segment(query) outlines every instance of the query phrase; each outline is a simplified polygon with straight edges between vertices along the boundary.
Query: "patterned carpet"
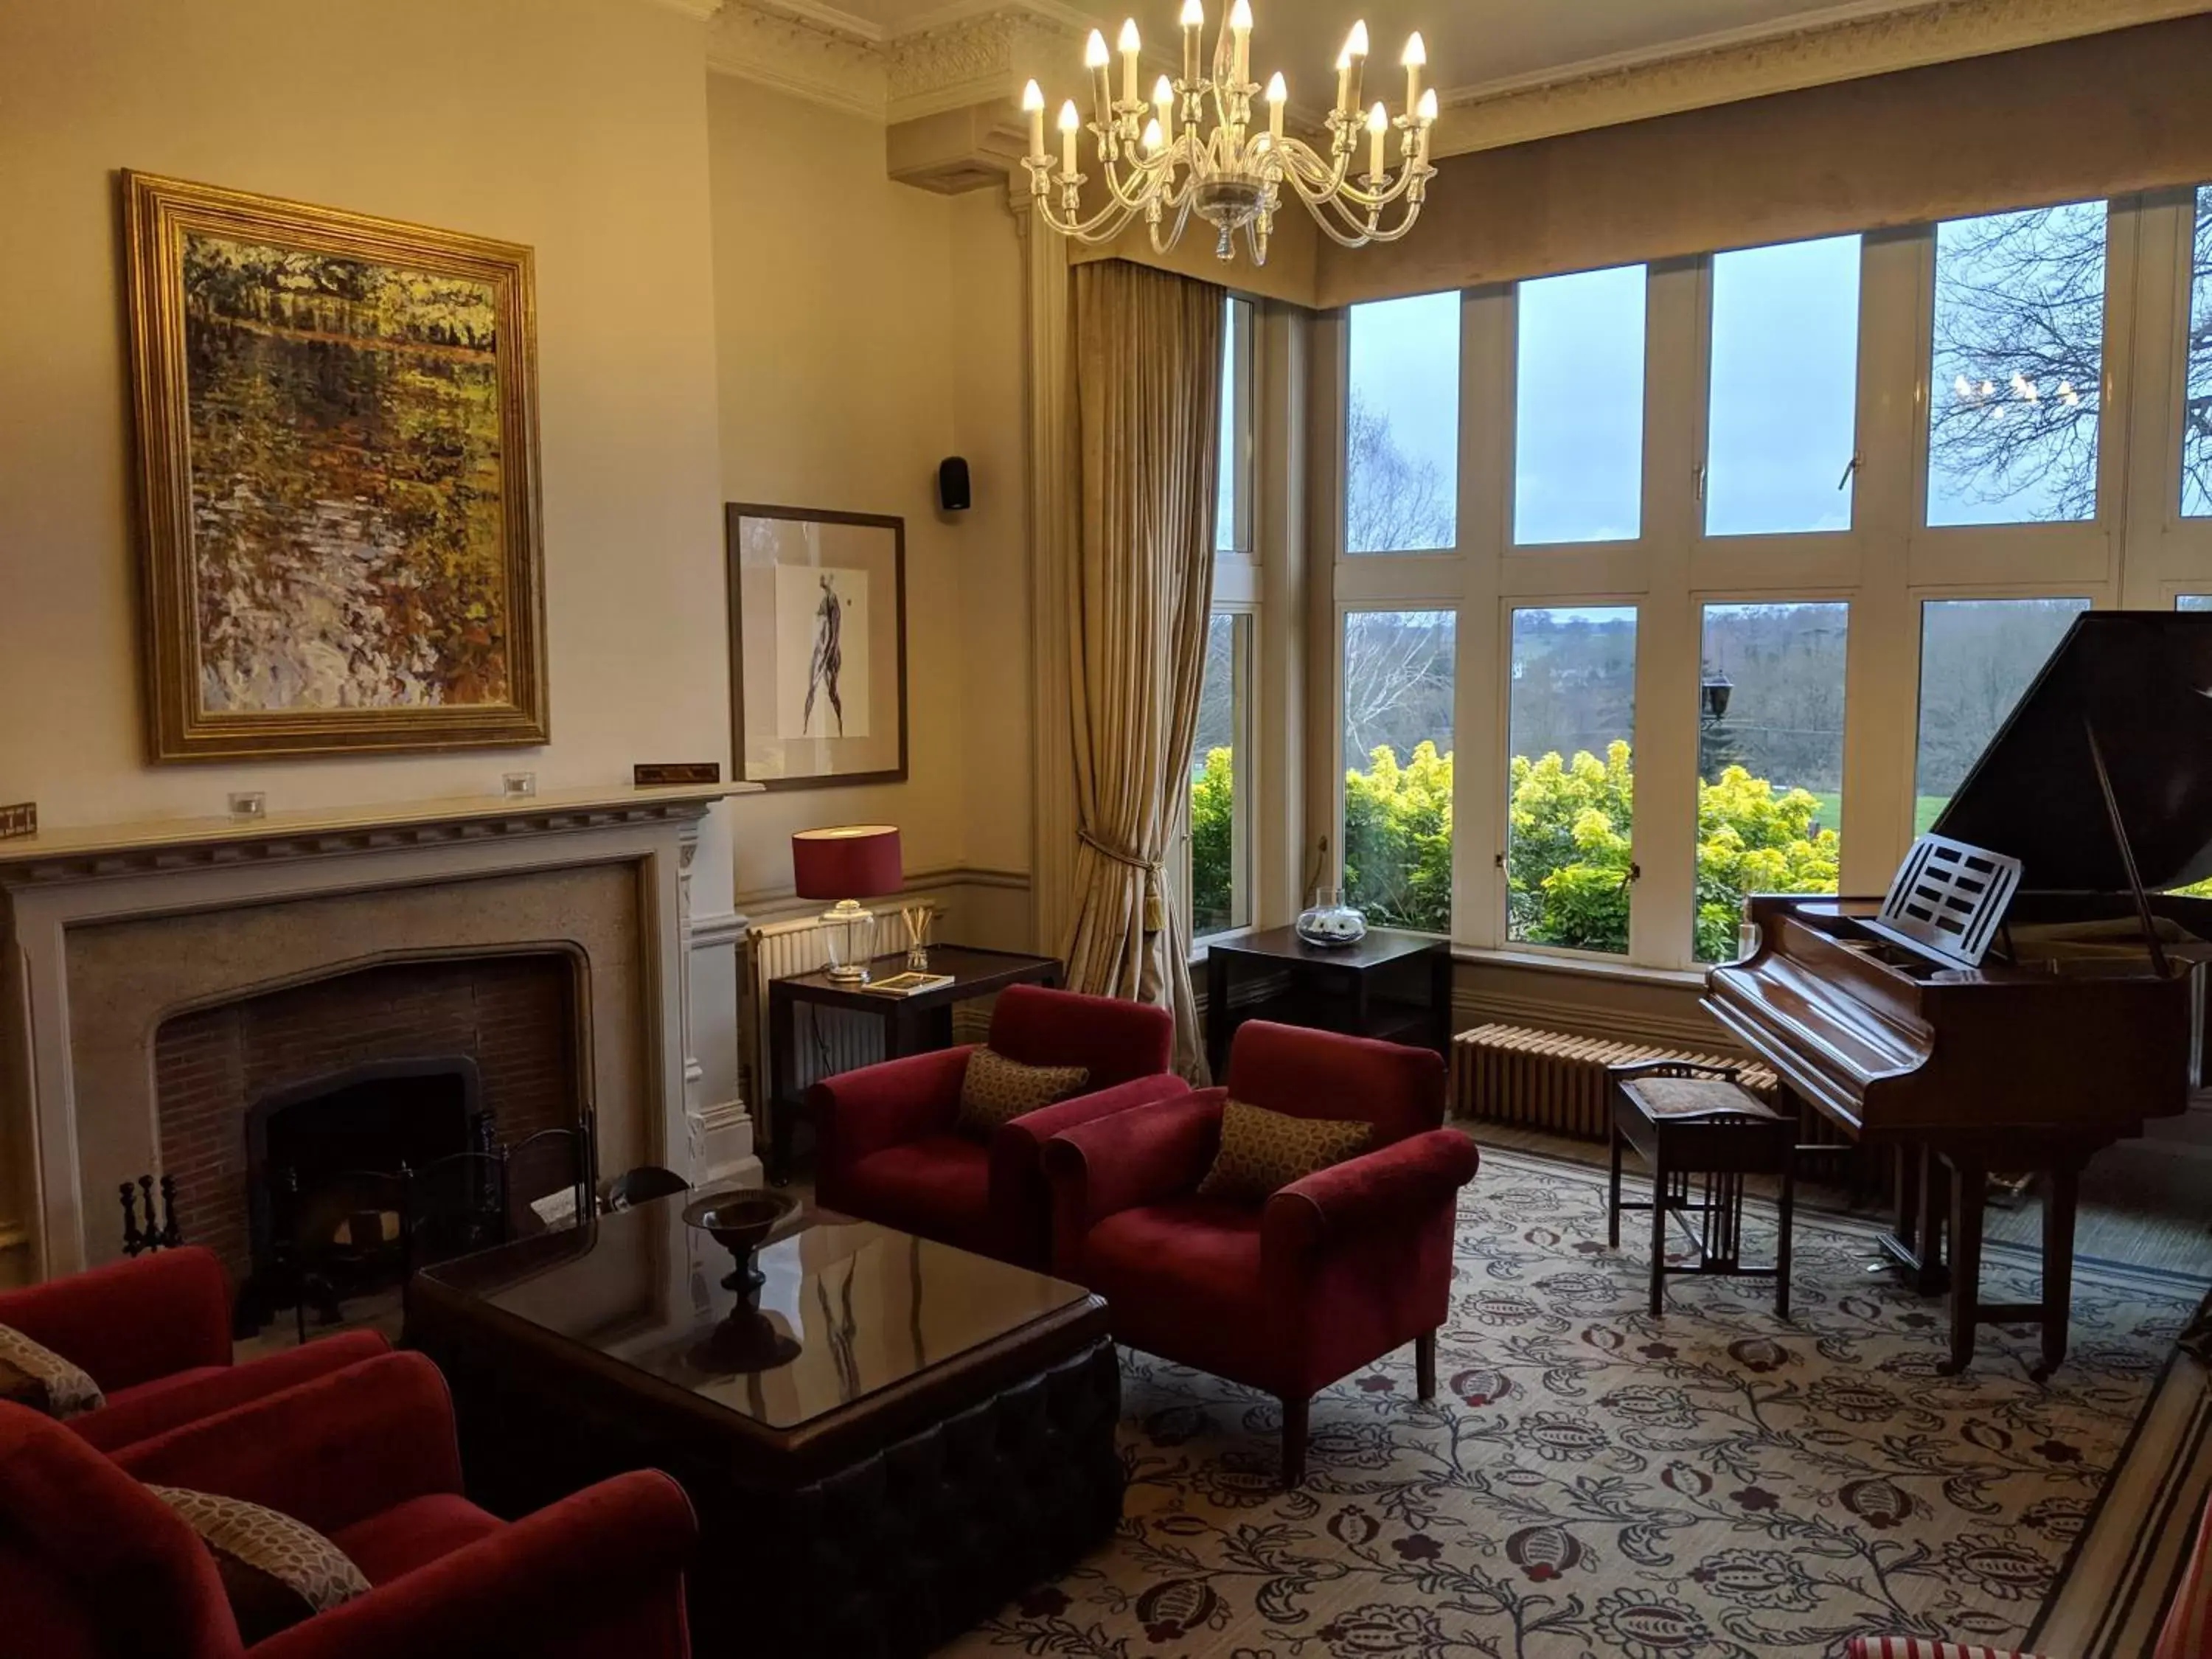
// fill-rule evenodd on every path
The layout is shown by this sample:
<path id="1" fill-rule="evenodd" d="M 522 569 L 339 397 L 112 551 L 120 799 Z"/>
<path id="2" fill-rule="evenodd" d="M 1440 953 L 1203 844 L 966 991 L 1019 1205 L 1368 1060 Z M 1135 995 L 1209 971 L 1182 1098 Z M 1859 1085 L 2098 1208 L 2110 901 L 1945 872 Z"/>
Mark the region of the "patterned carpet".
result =
<path id="1" fill-rule="evenodd" d="M 1940 1634 L 2007 1645 L 2035 1625 L 2152 1395 L 2201 1288 L 2179 1277 L 2083 1262 L 2077 1269 L 2072 1357 L 2047 1387 L 2032 1382 L 2033 1333 L 1989 1328 L 1969 1374 L 1940 1378 L 1944 1309 L 1865 1270 L 1875 1234 L 1863 1223 L 1800 1212 L 1792 1323 L 1778 1326 L 1762 1281 L 1673 1280 L 1663 1320 L 1644 1314 L 1644 1247 L 1606 1249 L 1601 1174 L 1522 1153 L 1492 1151 L 1462 1206 L 1453 1316 L 1442 1340 L 1437 1400 L 1414 1401 L 1410 1349 L 1316 1400 L 1309 1481 L 1297 1494 L 1277 1490 L 1273 1401 L 1146 1355 L 1125 1355 L 1123 1454 L 1132 1478 L 1121 1535 L 1108 1550 L 959 1640 L 948 1651 L 1127 1659 L 1209 1653 L 1245 1659 L 1461 1659 L 1834 1656 L 1855 1633 Z M 1984 1279 L 1995 1299 L 2030 1299 L 2033 1258 L 1996 1250 Z"/>

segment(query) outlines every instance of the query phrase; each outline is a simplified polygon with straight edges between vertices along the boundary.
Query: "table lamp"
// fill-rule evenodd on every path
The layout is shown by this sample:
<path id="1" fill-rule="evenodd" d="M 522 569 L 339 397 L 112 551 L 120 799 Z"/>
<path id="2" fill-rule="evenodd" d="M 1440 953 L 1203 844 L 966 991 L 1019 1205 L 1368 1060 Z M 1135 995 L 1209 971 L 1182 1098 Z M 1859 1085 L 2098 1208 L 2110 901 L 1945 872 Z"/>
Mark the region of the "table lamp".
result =
<path id="1" fill-rule="evenodd" d="M 865 982 L 874 951 L 875 917 L 859 904 L 857 896 L 895 893 L 903 885 L 899 830 L 886 825 L 848 825 L 804 830 L 792 835 L 795 893 L 799 897 L 836 901 L 821 917 L 829 953 L 828 977 L 839 981 Z"/>

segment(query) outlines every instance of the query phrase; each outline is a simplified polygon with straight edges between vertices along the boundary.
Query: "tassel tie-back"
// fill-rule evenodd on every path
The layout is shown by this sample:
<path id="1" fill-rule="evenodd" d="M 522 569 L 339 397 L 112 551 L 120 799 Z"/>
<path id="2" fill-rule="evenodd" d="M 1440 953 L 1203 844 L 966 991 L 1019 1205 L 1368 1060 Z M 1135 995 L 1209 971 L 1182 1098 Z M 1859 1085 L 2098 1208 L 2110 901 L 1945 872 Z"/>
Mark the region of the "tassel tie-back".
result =
<path id="1" fill-rule="evenodd" d="M 1145 878 L 1143 930 L 1147 933 L 1159 933 L 1165 927 L 1165 908 L 1163 891 L 1164 871 L 1161 861 L 1146 860 L 1101 839 L 1086 830 L 1078 829 L 1079 842 L 1108 860 L 1141 873 Z"/>

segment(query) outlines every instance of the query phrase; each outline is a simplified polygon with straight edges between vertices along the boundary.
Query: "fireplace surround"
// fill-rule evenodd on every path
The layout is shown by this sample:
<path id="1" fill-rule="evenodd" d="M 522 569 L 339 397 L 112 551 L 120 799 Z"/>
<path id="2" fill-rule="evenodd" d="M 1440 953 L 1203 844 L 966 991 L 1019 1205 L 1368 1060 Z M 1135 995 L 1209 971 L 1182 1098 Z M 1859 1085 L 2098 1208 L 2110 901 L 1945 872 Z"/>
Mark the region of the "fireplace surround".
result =
<path id="1" fill-rule="evenodd" d="M 66 1273 L 121 1254 L 117 1184 L 145 1173 L 204 1174 L 210 1146 L 221 1142 L 243 1191 L 249 1110 L 258 1091 L 240 1082 L 223 1120 L 196 1123 L 186 1095 L 224 1064 L 207 1031 L 231 1008 L 281 1009 L 289 997 L 349 994 L 380 975 L 422 980 L 521 957 L 557 960 L 574 988 L 569 1073 L 575 1090 L 552 1110 L 593 1112 L 605 1170 L 659 1162 L 703 1179 L 750 1165 L 750 1127 L 731 1078 L 708 1081 L 696 1055 L 727 1040 L 692 1017 L 693 981 L 733 994 L 738 918 L 719 918 L 702 949 L 689 915 L 689 872 L 702 816 L 726 790 L 703 788 L 439 803 L 356 814 L 64 832 L 0 846 L 0 888 L 9 951 L 0 968 L 0 1283 Z M 334 1050 L 261 1087 L 288 1087 L 358 1060 L 448 1053 L 434 1035 L 396 1054 L 364 1016 Z M 251 1259 L 250 1221 L 241 1204 L 235 1224 L 206 1223 L 234 1262 Z M 202 1196 L 180 1177 L 179 1212 L 202 1215 Z M 713 1027 L 734 1030 L 734 1006 L 711 1011 Z"/>

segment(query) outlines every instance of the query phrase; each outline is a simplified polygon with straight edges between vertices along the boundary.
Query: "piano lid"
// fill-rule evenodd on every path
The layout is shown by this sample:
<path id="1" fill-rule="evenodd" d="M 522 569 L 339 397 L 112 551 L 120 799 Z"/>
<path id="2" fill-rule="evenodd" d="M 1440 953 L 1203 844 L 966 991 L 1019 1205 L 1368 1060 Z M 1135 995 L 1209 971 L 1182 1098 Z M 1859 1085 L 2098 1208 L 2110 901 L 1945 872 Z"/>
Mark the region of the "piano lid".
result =
<path id="1" fill-rule="evenodd" d="M 2024 863 L 2023 890 L 2051 892 L 2126 892 L 2130 885 L 2109 823 L 2084 724 L 2094 726 L 2145 889 L 2156 892 L 2212 877 L 2212 612 L 2106 611 L 2081 613 L 1987 746 L 1932 828 L 1942 836 L 2013 855 Z"/>

